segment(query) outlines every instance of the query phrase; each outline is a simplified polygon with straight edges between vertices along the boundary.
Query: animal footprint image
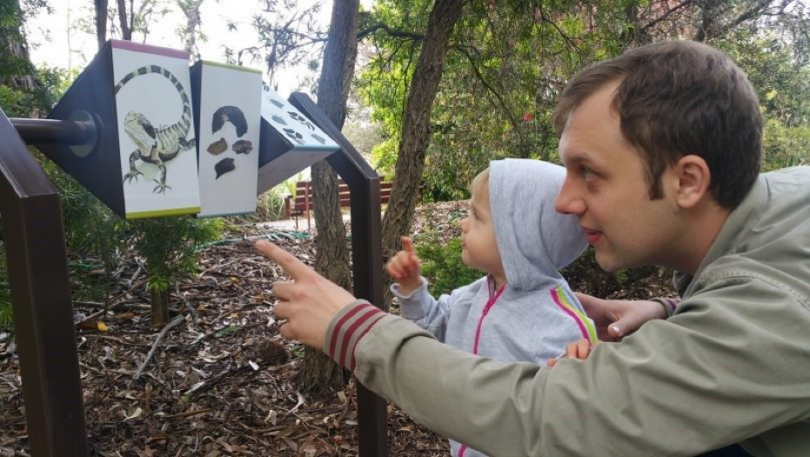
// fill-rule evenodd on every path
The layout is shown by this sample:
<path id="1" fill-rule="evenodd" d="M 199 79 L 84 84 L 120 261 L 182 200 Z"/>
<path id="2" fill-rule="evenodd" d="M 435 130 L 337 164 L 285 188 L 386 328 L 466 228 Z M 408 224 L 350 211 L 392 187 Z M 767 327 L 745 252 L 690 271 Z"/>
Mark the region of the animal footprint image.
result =
<path id="1" fill-rule="evenodd" d="M 247 140 L 239 140 L 233 144 L 232 149 L 236 154 L 243 154 L 248 155 L 252 150 L 252 143 Z"/>
<path id="2" fill-rule="evenodd" d="M 209 153 L 216 156 L 224 152 L 228 149 L 228 144 L 224 138 L 219 138 L 221 139 L 211 144 L 207 149 Z"/>
<path id="3" fill-rule="evenodd" d="M 315 130 L 313 125 L 311 124 L 307 118 L 296 112 L 291 111 L 287 113 L 295 120 L 305 125 L 308 129 L 313 130 Z"/>
<path id="4" fill-rule="evenodd" d="M 282 118 L 276 115 L 273 115 L 272 118 L 273 121 L 282 125 L 287 125 L 287 122 Z"/>
<path id="5" fill-rule="evenodd" d="M 226 158 L 221 160 L 215 165 L 216 179 L 217 179 L 223 175 L 232 171 L 236 169 L 235 162 L 233 158 Z"/>
<path id="6" fill-rule="evenodd" d="M 270 99 L 270 102 L 274 104 L 275 105 L 280 108 L 284 108 L 285 105 L 282 103 L 274 99 Z"/>
<path id="7" fill-rule="evenodd" d="M 312 137 L 317 141 L 322 144 L 326 144 L 326 140 L 321 137 L 320 136 L 315 134 L 311 134 Z"/>
<path id="8" fill-rule="evenodd" d="M 286 128 L 282 129 L 284 130 L 285 134 L 299 144 L 304 144 L 303 137 L 301 134 L 291 129 Z"/>
<path id="9" fill-rule="evenodd" d="M 222 106 L 214 113 L 212 121 L 212 133 L 214 133 L 221 129 L 226 122 L 230 122 L 236 128 L 236 132 L 239 137 L 242 137 L 248 130 L 247 122 L 244 114 L 238 107 L 232 106 Z"/>

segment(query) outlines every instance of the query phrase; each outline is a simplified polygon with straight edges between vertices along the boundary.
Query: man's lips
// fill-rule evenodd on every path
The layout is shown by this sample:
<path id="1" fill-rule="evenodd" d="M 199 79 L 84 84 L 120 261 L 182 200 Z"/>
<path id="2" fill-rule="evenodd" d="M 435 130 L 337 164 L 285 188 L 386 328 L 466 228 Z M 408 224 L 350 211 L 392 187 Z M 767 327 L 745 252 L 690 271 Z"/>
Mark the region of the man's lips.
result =
<path id="1" fill-rule="evenodd" d="M 596 245 L 601 240 L 603 233 L 600 231 L 590 229 L 583 227 L 581 227 L 586 237 L 586 241 L 591 245 Z"/>

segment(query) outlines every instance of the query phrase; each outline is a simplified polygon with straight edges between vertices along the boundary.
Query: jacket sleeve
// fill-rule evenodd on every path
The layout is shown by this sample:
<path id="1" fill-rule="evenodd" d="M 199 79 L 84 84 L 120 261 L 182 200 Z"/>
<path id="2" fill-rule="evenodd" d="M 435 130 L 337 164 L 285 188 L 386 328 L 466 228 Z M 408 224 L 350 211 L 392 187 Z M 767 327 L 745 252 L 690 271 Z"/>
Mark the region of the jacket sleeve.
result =
<path id="1" fill-rule="evenodd" d="M 409 294 L 405 295 L 401 291 L 399 284 L 393 283 L 390 287 L 392 294 L 398 298 L 401 310 L 401 315 L 429 332 L 440 341 L 444 342 L 453 299 L 458 296 L 459 288 L 450 295 L 444 294 L 437 300 L 429 294 L 427 278 L 422 277 L 420 286 Z"/>
<path id="2" fill-rule="evenodd" d="M 621 343 L 599 343 L 586 361 L 562 360 L 552 370 L 527 363 L 503 364 L 443 345 L 413 324 L 393 316 L 378 317 L 350 356 L 360 383 L 394 402 L 412 417 L 438 433 L 462 442 L 490 455 L 507 456 L 546 455 L 589 455 L 612 456 L 643 455 L 689 456 L 741 441 L 776 427 L 810 417 L 810 365 L 806 360 L 810 343 L 810 312 L 806 304 L 781 288 L 757 279 L 728 277 L 680 303 L 677 313 L 669 320 L 651 321 Z M 332 325 L 328 332 L 340 335 L 347 329 Z"/>

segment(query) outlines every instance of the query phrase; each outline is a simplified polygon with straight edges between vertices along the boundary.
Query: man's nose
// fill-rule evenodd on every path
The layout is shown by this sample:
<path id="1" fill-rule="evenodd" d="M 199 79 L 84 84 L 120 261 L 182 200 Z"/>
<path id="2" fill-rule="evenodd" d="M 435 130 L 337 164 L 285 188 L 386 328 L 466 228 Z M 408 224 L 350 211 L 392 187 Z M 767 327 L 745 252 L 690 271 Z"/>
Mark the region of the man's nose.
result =
<path id="1" fill-rule="evenodd" d="M 554 202 L 556 211 L 562 214 L 581 215 L 585 210 L 585 204 L 581 197 L 579 197 L 575 191 L 573 184 L 567 179 L 564 182 L 562 187 Z"/>

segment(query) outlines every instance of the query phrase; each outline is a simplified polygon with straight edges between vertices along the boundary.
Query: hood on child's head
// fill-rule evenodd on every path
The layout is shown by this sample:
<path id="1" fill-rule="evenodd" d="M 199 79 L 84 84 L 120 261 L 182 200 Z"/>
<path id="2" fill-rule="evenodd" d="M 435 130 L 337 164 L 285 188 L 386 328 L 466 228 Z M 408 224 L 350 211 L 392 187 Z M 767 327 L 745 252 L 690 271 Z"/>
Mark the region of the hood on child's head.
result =
<path id="1" fill-rule="evenodd" d="M 489 202 L 498 248 L 503 262 L 508 285 L 520 290 L 528 290 L 553 287 L 564 282 L 558 270 L 568 265 L 580 255 L 587 245 L 583 231 L 579 228 L 576 216 L 559 214 L 554 207 L 554 202 L 562 186 L 565 176 L 565 168 L 547 162 L 525 159 L 507 159 L 490 162 L 489 183 Z"/>

